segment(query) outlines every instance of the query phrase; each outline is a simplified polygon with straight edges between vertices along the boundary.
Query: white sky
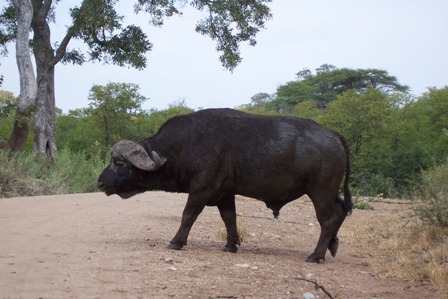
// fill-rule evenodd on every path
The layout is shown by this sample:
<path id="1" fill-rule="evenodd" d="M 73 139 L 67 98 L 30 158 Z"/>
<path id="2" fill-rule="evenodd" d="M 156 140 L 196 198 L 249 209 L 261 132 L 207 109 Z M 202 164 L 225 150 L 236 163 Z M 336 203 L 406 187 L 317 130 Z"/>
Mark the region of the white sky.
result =
<path id="1" fill-rule="evenodd" d="M 307 1 L 297 0 L 274 0 L 270 5 L 274 17 L 266 25 L 266 29 L 259 33 L 256 47 L 242 46 L 243 62 L 231 73 L 224 69 L 219 62 L 214 42 L 207 37 L 197 34 L 194 30 L 196 22 L 202 15 L 193 9 L 186 9 L 183 16 L 168 19 L 162 28 L 149 27 L 146 14 L 132 15 L 133 6 L 122 1 L 120 5 L 126 9 L 118 12 L 127 17 L 125 22 L 134 22 L 143 27 L 154 47 L 148 55 L 148 67 L 142 71 L 95 63 L 87 63 L 82 66 L 56 65 L 56 105 L 66 112 L 70 109 L 87 107 L 89 90 L 94 84 L 105 85 L 109 82 L 134 83 L 139 84 L 141 94 L 149 98 L 143 107 L 163 109 L 179 99 L 184 99 L 190 108 L 233 107 L 249 103 L 252 96 L 259 92 L 274 93 L 278 86 L 295 79 L 295 74 L 304 68 L 314 69 L 327 62 L 340 68 L 373 68 L 382 69 L 397 77 L 400 83 L 410 86 L 412 93 L 417 96 L 426 91 L 428 87 L 445 87 L 448 83 L 448 0 L 344 0 L 340 1 L 322 0 Z M 19 81 L 13 44 L 11 44 L 9 58 L 0 58 L 0 74 L 4 75 L 3 89 L 19 94 Z M 52 42 L 60 41 L 68 24 L 68 9 L 72 5 L 61 0 L 57 13 L 57 24 L 52 27 Z M 5 0 L 0 0 L 0 7 L 5 6 Z"/>

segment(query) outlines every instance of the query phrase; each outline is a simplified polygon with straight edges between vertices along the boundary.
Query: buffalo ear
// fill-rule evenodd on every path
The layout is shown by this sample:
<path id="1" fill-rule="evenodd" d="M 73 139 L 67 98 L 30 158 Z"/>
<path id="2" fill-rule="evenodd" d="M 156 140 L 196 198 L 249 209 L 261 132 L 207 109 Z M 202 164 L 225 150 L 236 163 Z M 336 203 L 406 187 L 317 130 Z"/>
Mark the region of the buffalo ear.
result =
<path id="1" fill-rule="evenodd" d="M 158 169 L 166 162 L 166 158 L 161 158 L 153 151 L 154 160 L 152 160 L 144 148 L 139 144 L 132 141 L 127 140 L 123 140 L 115 144 L 112 150 L 112 155 L 116 155 L 121 156 L 133 165 L 138 168 L 145 171 L 154 171 Z"/>

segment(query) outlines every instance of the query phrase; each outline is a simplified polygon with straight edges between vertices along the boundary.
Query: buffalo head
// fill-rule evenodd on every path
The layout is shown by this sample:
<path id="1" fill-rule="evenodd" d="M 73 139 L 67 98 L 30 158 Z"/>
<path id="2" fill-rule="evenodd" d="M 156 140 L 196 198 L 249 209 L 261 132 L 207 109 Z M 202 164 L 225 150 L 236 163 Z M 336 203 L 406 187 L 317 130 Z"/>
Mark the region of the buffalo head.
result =
<path id="1" fill-rule="evenodd" d="M 168 160 L 160 156 L 154 151 L 149 154 L 142 145 L 128 140 L 122 140 L 115 144 L 112 149 L 110 164 L 104 170 L 98 179 L 97 186 L 108 195 L 116 194 L 125 199 L 148 190 L 145 184 L 148 172 L 155 172 Z"/>

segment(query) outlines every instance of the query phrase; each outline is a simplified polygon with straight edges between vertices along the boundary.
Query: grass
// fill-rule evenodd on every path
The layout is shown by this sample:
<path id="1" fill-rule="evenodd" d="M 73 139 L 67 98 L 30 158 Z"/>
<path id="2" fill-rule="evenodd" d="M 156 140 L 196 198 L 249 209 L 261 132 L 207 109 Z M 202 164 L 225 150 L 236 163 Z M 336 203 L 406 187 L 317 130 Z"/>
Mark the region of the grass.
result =
<path id="1" fill-rule="evenodd" d="M 356 228 L 352 238 L 360 249 L 360 254 L 369 256 L 371 263 L 377 276 L 384 278 L 432 284 L 438 291 L 438 295 L 444 299 L 448 298 L 448 229 L 440 226 L 429 225 L 408 211 L 407 213 L 396 213 L 389 216 L 364 223 Z"/>
<path id="2" fill-rule="evenodd" d="M 353 200 L 353 207 L 354 209 L 365 210 L 373 210 L 373 206 L 370 203 L 374 201 L 378 201 L 378 197 L 372 198 L 374 197 L 354 197 Z"/>
<path id="3" fill-rule="evenodd" d="M 241 242 L 243 242 L 247 241 L 250 235 L 247 223 L 239 217 L 237 217 L 237 231 Z M 227 234 L 225 226 L 222 223 L 220 228 L 216 233 L 216 237 L 218 240 L 225 241 L 227 240 Z"/>
<path id="4" fill-rule="evenodd" d="M 14 197 L 58 194 L 83 193 L 96 191 L 96 182 L 99 175 L 106 163 L 98 156 L 93 156 L 87 159 L 83 153 L 74 153 L 68 150 L 64 149 L 59 152 L 58 161 L 52 162 L 42 158 L 36 157 L 31 153 L 26 152 L 22 153 L 11 154 L 5 151 L 0 151 L 0 197 Z"/>
<path id="5" fill-rule="evenodd" d="M 356 244 L 362 248 L 361 254 L 366 253 L 370 257 L 372 266 L 379 277 L 390 278 L 416 282 L 430 283 L 438 290 L 439 298 L 448 299 L 448 183 L 448 160 L 444 163 L 437 165 L 432 169 L 422 174 L 422 185 L 418 192 L 413 207 L 406 212 L 396 213 L 386 217 L 367 222 L 357 227 L 352 237 Z"/>

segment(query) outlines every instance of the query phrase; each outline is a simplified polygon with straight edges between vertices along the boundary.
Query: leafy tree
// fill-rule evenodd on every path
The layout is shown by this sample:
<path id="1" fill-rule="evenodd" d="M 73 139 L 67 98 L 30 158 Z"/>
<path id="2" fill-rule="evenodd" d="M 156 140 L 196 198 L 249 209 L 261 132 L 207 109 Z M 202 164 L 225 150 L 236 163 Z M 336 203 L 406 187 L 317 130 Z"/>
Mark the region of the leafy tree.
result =
<path id="1" fill-rule="evenodd" d="M 316 69 L 314 76 L 309 69 L 304 69 L 297 73 L 297 80 L 289 82 L 278 87 L 276 97 L 272 103 L 276 110 L 283 113 L 288 113 L 299 103 L 305 101 L 314 101 L 319 109 L 325 109 L 331 101 L 335 100 L 337 96 L 342 95 L 345 91 L 353 89 L 359 92 L 364 91 L 370 88 L 378 89 L 388 94 L 399 92 L 407 92 L 409 87 L 399 84 L 396 77 L 389 75 L 387 71 L 375 69 L 353 69 L 345 68 L 339 69 L 331 65 L 325 64 Z"/>
<path id="2" fill-rule="evenodd" d="M 67 147 L 71 150 L 78 151 L 83 151 L 90 155 L 106 152 L 117 141 L 121 139 L 141 139 L 147 129 L 148 124 L 147 117 L 147 112 L 143 110 L 141 106 L 147 99 L 139 93 L 139 88 L 137 84 L 123 83 L 109 83 L 105 86 L 99 85 L 92 86 L 89 95 L 90 104 L 88 108 L 72 110 L 66 115 L 62 115 L 58 117 L 58 127 L 57 141 L 60 146 Z"/>
<path id="3" fill-rule="evenodd" d="M 79 152 L 81 151 L 90 156 L 94 156 L 99 153 L 103 154 L 109 151 L 112 144 L 121 139 L 142 140 L 156 133 L 165 121 L 175 116 L 190 113 L 194 111 L 186 106 L 184 102 L 178 102 L 171 105 L 167 110 L 156 110 L 146 111 L 142 109 L 141 105 L 145 99 L 138 92 L 138 86 L 133 84 L 117 83 L 110 83 L 106 86 L 96 86 L 92 87 L 90 95 L 92 102 L 88 108 L 72 110 L 66 115 L 58 115 L 58 128 L 57 141 L 59 147 L 68 148 L 72 151 Z"/>
<path id="4" fill-rule="evenodd" d="M 421 163 L 420 167 L 426 168 L 433 163 L 439 163 L 448 157 L 448 137 L 447 133 L 448 127 L 448 87 L 438 89 L 436 88 L 430 88 L 428 92 L 419 97 L 415 103 L 411 103 L 407 108 L 407 112 L 405 116 L 407 123 L 406 130 L 406 134 L 413 137 L 411 138 L 415 148 L 414 152 L 418 153 Z"/>
<path id="5" fill-rule="evenodd" d="M 251 103 L 239 106 L 238 108 L 239 110 L 255 114 L 279 114 L 273 109 L 271 104 L 274 97 L 275 96 L 267 93 L 260 92 L 251 97 Z"/>
<path id="6" fill-rule="evenodd" d="M 391 114 L 392 103 L 390 98 L 385 95 L 382 91 L 371 88 L 360 93 L 355 90 L 349 90 L 340 96 L 335 100 L 329 103 L 328 107 L 324 114 L 319 119 L 320 122 L 327 126 L 335 129 L 344 135 L 347 139 L 352 148 L 353 154 L 356 155 L 360 154 L 363 147 L 375 138 L 382 134 L 387 127 Z"/>
<path id="7" fill-rule="evenodd" d="M 299 103 L 293 108 L 292 115 L 294 116 L 313 119 L 315 120 L 319 118 L 324 112 L 320 109 L 318 109 L 315 102 L 310 100 L 306 101 L 304 101 Z"/>
<path id="8" fill-rule="evenodd" d="M 99 61 L 142 69 L 146 67 L 146 53 L 150 51 L 152 46 L 143 30 L 135 25 L 123 26 L 123 17 L 115 11 L 116 0 L 83 0 L 70 10 L 72 22 L 67 28 L 66 34 L 59 43 L 52 45 L 50 39 L 50 23 L 55 20 L 55 7 L 59 1 L 45 0 L 26 0 L 32 5 L 33 13 L 30 29 L 33 33 L 32 50 L 35 57 L 38 89 L 37 90 L 34 130 L 35 136 L 35 153 L 55 157 L 57 150 L 54 138 L 56 123 L 54 79 L 55 66 L 59 63 L 67 63 L 82 64 L 88 60 Z M 221 54 L 220 59 L 225 68 L 232 70 L 241 60 L 239 43 L 246 41 L 255 46 L 255 36 L 271 15 L 267 4 L 271 0 L 193 0 L 189 4 L 198 10 L 206 12 L 206 17 L 197 23 L 196 31 L 209 36 L 217 42 L 217 49 Z M 150 23 L 155 26 L 161 26 L 166 18 L 180 13 L 187 1 L 181 0 L 138 0 L 135 6 L 136 12 L 146 11 L 149 15 Z M 0 19 L 0 49 L 4 50 L 7 43 L 16 39 L 20 20 L 11 0 L 8 6 L 4 7 Z M 74 38 L 86 43 L 89 48 L 87 55 L 78 50 L 67 48 Z"/>
<path id="9" fill-rule="evenodd" d="M 156 133 L 161 126 L 169 119 L 175 116 L 188 114 L 194 112 L 194 110 L 186 106 L 185 103 L 179 103 L 175 105 L 171 105 L 168 109 L 164 110 L 154 110 L 150 111 L 148 118 L 148 125 L 147 129 L 148 129 L 146 137 L 148 137 Z"/>
<path id="10" fill-rule="evenodd" d="M 141 106 L 147 99 L 139 93 L 139 88 L 137 84 L 119 83 L 110 83 L 105 86 L 95 85 L 91 88 L 89 96 L 90 103 L 89 108 L 86 112 L 90 116 L 95 128 L 99 131 L 99 135 L 102 137 L 100 143 L 106 147 L 110 147 L 120 139 L 134 139 L 136 134 L 133 130 L 134 128 L 133 124 L 138 117 L 145 114 Z"/>
<path id="11" fill-rule="evenodd" d="M 388 137 L 392 129 L 394 112 L 398 108 L 397 103 L 397 98 L 377 89 L 370 88 L 363 91 L 349 90 L 329 103 L 327 109 L 316 115 L 316 120 L 324 125 L 333 129 L 344 135 L 347 139 L 351 149 L 351 157 L 354 182 L 365 195 L 375 195 L 379 193 L 387 194 L 393 186 L 393 182 L 383 176 L 384 170 L 389 168 L 391 161 L 387 160 L 389 151 L 389 146 L 390 141 Z M 376 181 L 374 188 L 369 184 L 372 180 Z M 366 190 L 367 191 L 375 194 L 365 194 Z"/>
<path id="12" fill-rule="evenodd" d="M 58 130 L 56 136 L 56 140 L 58 147 L 63 149 L 66 148 L 74 152 L 83 152 L 88 155 L 92 155 L 102 151 L 103 147 L 98 140 L 100 132 L 94 127 L 95 124 L 86 113 L 86 109 L 78 109 L 74 110 L 70 110 L 66 115 L 64 114 L 57 116 L 57 120 Z"/>

